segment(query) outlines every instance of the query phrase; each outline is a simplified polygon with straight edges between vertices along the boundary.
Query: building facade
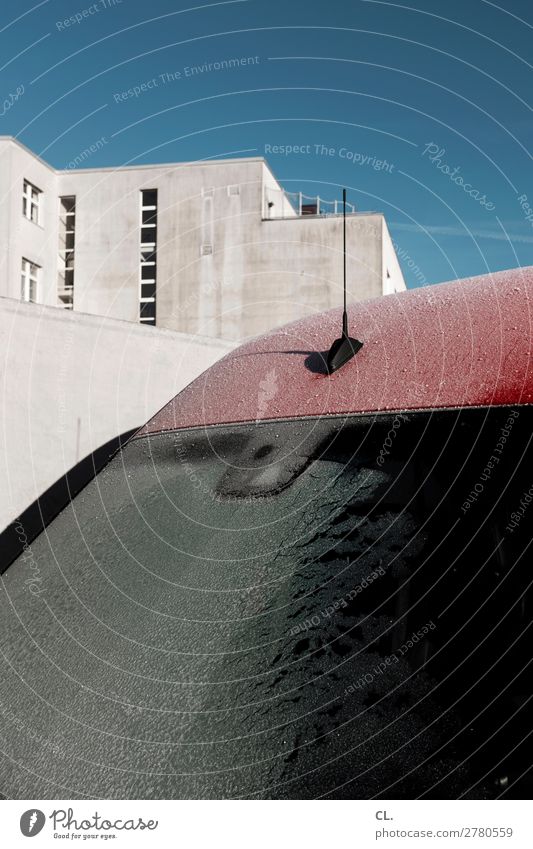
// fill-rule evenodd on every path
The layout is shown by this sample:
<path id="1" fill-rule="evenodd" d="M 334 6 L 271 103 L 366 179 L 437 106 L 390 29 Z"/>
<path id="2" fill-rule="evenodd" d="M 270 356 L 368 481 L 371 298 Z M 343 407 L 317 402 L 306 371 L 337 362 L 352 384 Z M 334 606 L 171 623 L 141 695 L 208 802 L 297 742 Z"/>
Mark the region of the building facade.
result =
<path id="1" fill-rule="evenodd" d="M 342 303 L 342 219 L 339 206 L 329 206 L 323 201 L 289 197 L 277 181 L 263 158 L 57 171 L 11 137 L 0 137 L 0 235 L 2 272 L 0 295 L 17 299 L 179 331 L 236 341 Z M 384 217 L 379 213 L 353 213 L 347 217 L 348 298 L 358 300 L 384 295 L 406 288 Z"/>

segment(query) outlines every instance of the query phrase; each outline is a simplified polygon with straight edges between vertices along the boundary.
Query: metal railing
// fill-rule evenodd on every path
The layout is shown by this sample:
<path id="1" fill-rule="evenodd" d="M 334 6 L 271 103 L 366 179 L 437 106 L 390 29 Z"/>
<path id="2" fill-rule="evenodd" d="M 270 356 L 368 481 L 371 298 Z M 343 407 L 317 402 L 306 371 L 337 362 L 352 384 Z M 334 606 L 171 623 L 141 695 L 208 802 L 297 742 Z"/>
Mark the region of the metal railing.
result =
<path id="1" fill-rule="evenodd" d="M 342 213 L 343 209 L 342 201 L 337 199 L 329 201 L 319 196 L 310 196 L 300 192 L 289 192 L 283 189 L 277 189 L 266 187 L 265 196 L 265 217 L 272 218 L 287 217 L 286 213 L 299 216 L 312 215 L 338 215 Z M 356 206 L 347 202 L 346 207 L 347 213 L 356 213 Z"/>

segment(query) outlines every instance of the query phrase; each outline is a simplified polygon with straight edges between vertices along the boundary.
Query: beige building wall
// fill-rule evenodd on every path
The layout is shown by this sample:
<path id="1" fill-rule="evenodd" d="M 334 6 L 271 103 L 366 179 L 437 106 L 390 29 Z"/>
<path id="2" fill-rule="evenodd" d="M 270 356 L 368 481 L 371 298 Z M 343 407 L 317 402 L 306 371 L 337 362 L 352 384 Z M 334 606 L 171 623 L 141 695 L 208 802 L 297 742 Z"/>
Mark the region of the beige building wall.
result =
<path id="1" fill-rule="evenodd" d="M 21 295 L 21 266 L 23 257 L 41 267 L 39 299 L 44 303 L 56 303 L 57 253 L 58 238 L 57 187 L 56 173 L 53 169 L 25 148 L 11 140 L 0 140 L 0 258 L 2 273 L 0 295 L 19 299 Z M 25 179 L 41 190 L 43 199 L 39 224 L 28 221 L 22 214 L 23 183 Z"/>
<path id="2" fill-rule="evenodd" d="M 382 220 L 382 267 L 384 276 L 383 283 L 383 294 L 386 295 L 405 290 L 405 283 L 398 258 L 384 217 Z"/>
<path id="3" fill-rule="evenodd" d="M 55 171 L 11 138 L 0 138 L 0 234 L 8 259 L 0 294 L 19 298 L 21 255 L 42 265 L 40 302 L 57 306 L 59 196 L 76 195 L 76 226 L 74 268 L 74 310 L 134 322 L 139 320 L 140 274 L 140 198 L 142 189 L 158 189 L 157 286 L 157 325 L 162 328 L 236 341 L 257 335 L 290 320 L 342 303 L 342 215 L 298 215 L 263 158 L 114 168 Z M 348 297 L 357 301 L 406 288 L 383 215 L 376 213 L 359 213 L 347 216 Z M 25 220 L 21 213 L 22 180 L 26 177 L 43 191 L 42 226 Z"/>
<path id="4" fill-rule="evenodd" d="M 64 474 L 90 453 L 117 436 L 143 424 L 193 379 L 234 347 L 231 343 L 186 335 L 109 318 L 103 318 L 0 297 L 0 359 L 2 363 L 0 453 L 0 531 Z"/>

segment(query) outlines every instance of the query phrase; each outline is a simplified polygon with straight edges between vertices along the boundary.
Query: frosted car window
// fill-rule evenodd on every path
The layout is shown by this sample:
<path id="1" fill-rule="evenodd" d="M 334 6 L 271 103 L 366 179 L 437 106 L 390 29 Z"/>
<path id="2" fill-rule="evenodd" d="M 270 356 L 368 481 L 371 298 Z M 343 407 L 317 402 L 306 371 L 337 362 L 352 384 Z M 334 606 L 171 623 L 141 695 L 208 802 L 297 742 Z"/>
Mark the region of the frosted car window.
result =
<path id="1" fill-rule="evenodd" d="M 530 571 L 524 551 L 530 538 L 527 503 L 531 411 L 500 409 L 276 422 L 161 434 L 132 441 L 4 574 L 0 618 L 2 729 L 6 744 L 0 771 L 0 791 L 11 797 L 77 796 L 134 798 L 293 797 L 415 797 L 496 796 L 505 788 L 531 794 L 525 771 L 530 747 L 517 745 L 532 727 L 526 706 Z"/>

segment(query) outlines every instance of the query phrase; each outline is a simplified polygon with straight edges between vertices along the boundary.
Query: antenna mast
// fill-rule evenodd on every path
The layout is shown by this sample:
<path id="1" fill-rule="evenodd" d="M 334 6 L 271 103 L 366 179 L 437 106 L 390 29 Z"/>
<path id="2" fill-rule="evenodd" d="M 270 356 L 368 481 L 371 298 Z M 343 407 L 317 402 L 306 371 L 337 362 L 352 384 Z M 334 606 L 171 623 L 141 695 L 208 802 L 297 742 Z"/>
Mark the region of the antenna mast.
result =
<path id="1" fill-rule="evenodd" d="M 360 349 L 364 344 L 358 340 L 350 337 L 348 331 L 347 300 L 347 258 L 346 235 L 346 190 L 344 187 L 343 192 L 343 303 L 342 336 L 334 341 L 327 356 L 327 367 L 330 375 L 337 370 L 352 358 Z"/>
<path id="2" fill-rule="evenodd" d="M 346 288 L 347 280 L 347 264 L 346 241 L 346 190 L 344 187 L 343 192 L 343 336 L 348 336 L 347 300 Z"/>

